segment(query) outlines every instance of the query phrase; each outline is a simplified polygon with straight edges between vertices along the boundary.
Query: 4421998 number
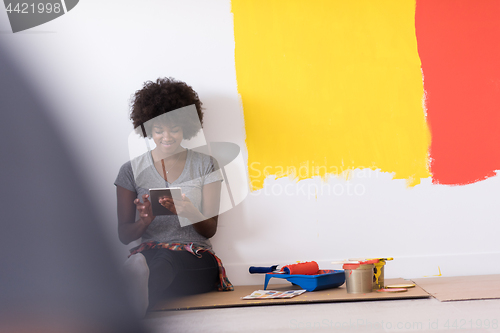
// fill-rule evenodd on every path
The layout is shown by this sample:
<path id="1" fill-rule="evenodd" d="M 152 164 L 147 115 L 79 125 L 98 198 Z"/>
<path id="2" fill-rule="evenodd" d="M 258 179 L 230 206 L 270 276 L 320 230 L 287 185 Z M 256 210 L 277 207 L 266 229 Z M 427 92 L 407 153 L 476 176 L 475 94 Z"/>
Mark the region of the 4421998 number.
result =
<path id="1" fill-rule="evenodd" d="M 60 3 L 37 3 L 39 4 L 31 3 L 32 4 L 24 3 L 16 3 L 15 5 L 12 3 L 8 3 L 6 10 L 9 13 L 15 12 L 21 14 L 26 13 L 24 14 L 33 13 L 54 13 L 59 14 L 62 10 Z"/>

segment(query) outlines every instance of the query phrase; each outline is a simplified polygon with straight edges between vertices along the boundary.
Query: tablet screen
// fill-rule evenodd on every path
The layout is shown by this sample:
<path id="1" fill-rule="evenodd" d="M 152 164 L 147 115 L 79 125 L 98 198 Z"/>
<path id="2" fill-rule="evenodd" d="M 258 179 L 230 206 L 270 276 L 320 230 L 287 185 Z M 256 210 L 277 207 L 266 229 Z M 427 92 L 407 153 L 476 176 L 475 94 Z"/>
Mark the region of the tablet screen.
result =
<path id="1" fill-rule="evenodd" d="M 160 198 L 167 197 L 173 198 L 175 203 L 176 200 L 182 201 L 182 193 L 180 188 L 173 188 L 159 188 L 149 189 L 150 195 L 150 199 L 152 206 L 152 211 L 154 216 L 165 215 L 176 215 L 171 211 L 163 206 L 159 202 Z"/>

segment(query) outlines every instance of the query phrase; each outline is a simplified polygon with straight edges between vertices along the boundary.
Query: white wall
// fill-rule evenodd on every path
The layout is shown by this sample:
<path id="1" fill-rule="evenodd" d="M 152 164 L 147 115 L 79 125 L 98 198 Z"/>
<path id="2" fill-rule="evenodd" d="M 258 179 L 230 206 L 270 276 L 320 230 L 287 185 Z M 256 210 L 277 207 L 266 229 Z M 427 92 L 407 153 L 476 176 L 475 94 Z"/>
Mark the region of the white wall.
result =
<path id="1" fill-rule="evenodd" d="M 17 61 L 17 65 L 52 107 L 54 117 L 79 163 L 95 201 L 106 221 L 106 228 L 119 254 L 125 256 L 127 248 L 119 243 L 116 234 L 116 205 L 114 181 L 119 168 L 128 158 L 127 139 L 132 127 L 128 117 L 128 100 L 144 81 L 167 75 L 188 82 L 199 94 L 206 108 L 205 131 L 208 141 L 228 141 L 240 145 L 246 153 L 243 113 L 237 90 L 234 61 L 233 24 L 229 1 L 129 1 L 108 1 L 84 0 L 67 14 L 51 22 L 24 32 L 12 35 L 5 11 L 0 11 L 0 42 Z M 358 171 L 348 180 L 331 177 L 327 184 L 318 179 L 310 179 L 296 183 L 287 179 L 267 178 L 265 189 L 250 194 L 242 204 L 221 216 L 218 233 L 213 239 L 215 250 L 224 262 L 230 278 L 234 284 L 263 283 L 263 276 L 247 274 L 248 266 L 292 263 L 298 260 L 318 260 L 324 269 L 331 260 L 365 256 L 391 256 L 396 259 L 386 267 L 386 277 L 420 277 L 438 274 L 438 266 L 444 276 L 500 273 L 500 268 L 492 263 L 500 260 L 500 243 L 496 240 L 500 230 L 500 180 L 498 176 L 472 185 L 451 187 L 431 184 L 430 179 L 413 188 L 406 188 L 404 181 L 395 181 L 388 173 Z"/>

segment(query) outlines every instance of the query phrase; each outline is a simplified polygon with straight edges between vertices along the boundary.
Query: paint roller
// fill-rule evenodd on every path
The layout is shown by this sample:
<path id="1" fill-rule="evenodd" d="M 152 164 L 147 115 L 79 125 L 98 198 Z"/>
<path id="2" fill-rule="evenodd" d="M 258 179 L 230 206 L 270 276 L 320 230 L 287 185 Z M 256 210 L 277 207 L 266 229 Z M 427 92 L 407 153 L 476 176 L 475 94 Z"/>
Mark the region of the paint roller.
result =
<path id="1" fill-rule="evenodd" d="M 311 262 L 307 262 L 288 265 L 284 266 L 281 270 L 288 274 L 314 275 L 319 271 L 319 267 L 317 263 L 318 262 L 312 261 Z"/>

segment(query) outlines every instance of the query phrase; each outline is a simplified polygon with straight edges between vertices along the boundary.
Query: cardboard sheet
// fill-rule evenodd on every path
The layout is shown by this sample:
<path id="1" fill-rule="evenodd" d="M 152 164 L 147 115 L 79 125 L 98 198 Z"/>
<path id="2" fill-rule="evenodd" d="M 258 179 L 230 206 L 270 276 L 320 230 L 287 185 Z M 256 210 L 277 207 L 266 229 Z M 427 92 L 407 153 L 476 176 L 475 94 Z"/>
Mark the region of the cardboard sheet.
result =
<path id="1" fill-rule="evenodd" d="M 374 292 L 363 294 L 348 294 L 346 290 L 345 283 L 342 287 L 312 292 L 308 292 L 290 299 L 243 300 L 240 298 L 250 294 L 254 291 L 263 289 L 263 283 L 262 285 L 242 286 L 235 286 L 235 290 L 231 292 L 220 292 L 216 291 L 203 294 L 188 296 L 169 301 L 161 301 L 152 311 L 201 309 L 233 307 L 290 304 L 322 303 L 335 302 L 356 301 L 400 299 L 423 298 L 431 297 L 430 295 L 418 286 L 410 288 L 406 292 L 394 293 L 384 293 Z M 300 287 L 289 284 L 269 285 L 267 289 L 284 291 L 289 290 L 300 289 Z M 409 282 L 408 280 L 400 279 L 386 279 L 386 284 L 400 284 Z"/>
<path id="2" fill-rule="evenodd" d="M 434 297 L 441 301 L 473 300 L 480 299 L 489 299 L 500 298 L 500 275 L 483 275 L 479 276 L 444 277 L 421 278 L 412 280 Z"/>

